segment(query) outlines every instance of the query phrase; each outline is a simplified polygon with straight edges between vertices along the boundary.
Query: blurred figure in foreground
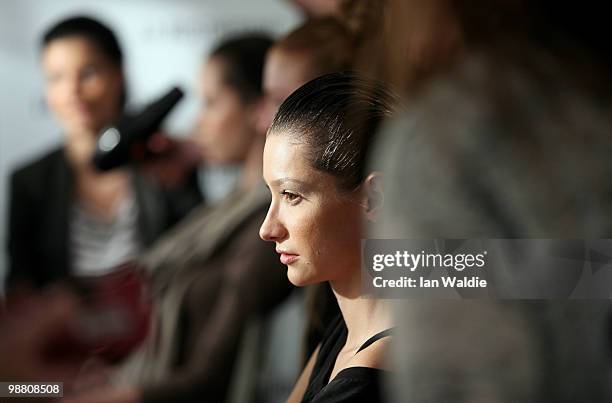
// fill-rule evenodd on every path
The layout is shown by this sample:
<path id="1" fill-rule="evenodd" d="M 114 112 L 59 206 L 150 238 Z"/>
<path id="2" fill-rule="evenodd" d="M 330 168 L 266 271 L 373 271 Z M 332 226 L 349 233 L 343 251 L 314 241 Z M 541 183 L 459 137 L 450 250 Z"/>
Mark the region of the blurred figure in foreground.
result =
<path id="1" fill-rule="evenodd" d="M 0 312 L 0 382 L 41 382 L 48 381 L 65 382 L 67 387 L 71 380 L 75 378 L 82 363 L 86 357 L 77 355 L 61 357 L 53 356 L 53 341 L 57 342 L 62 330 L 76 318 L 78 309 L 77 302 L 73 295 L 61 290 L 54 290 L 42 294 L 29 296 L 27 304 L 21 305 L 19 309 L 4 313 Z"/>
<path id="2" fill-rule="evenodd" d="M 503 238 L 608 239 L 612 234 L 612 165 L 610 57 L 603 40 L 604 14 L 593 1 L 579 6 L 555 2 L 481 2 L 397 0 L 390 9 L 394 21 L 387 63 L 390 75 L 405 88 L 410 110 L 406 116 L 384 132 L 372 160 L 385 166 L 385 206 L 381 220 L 370 233 L 372 238 L 437 239 Z M 393 385 L 395 402 L 609 402 L 610 337 L 609 330 L 610 301 L 484 301 L 400 300 L 395 310 L 398 329 L 393 356 L 399 371 Z"/>

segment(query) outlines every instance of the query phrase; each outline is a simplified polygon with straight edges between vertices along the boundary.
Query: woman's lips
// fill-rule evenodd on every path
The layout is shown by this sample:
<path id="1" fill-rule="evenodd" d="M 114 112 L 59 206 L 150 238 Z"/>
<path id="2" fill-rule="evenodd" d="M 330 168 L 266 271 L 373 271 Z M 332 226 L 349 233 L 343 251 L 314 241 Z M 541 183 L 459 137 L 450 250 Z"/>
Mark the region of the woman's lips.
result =
<path id="1" fill-rule="evenodd" d="M 89 115 L 91 114 L 92 108 L 86 103 L 82 102 L 78 102 L 71 105 L 71 109 L 70 107 L 71 112 L 80 115 Z"/>
<path id="2" fill-rule="evenodd" d="M 282 264 L 288 265 L 296 261 L 299 257 L 299 255 L 292 254 L 280 252 L 280 260 Z"/>

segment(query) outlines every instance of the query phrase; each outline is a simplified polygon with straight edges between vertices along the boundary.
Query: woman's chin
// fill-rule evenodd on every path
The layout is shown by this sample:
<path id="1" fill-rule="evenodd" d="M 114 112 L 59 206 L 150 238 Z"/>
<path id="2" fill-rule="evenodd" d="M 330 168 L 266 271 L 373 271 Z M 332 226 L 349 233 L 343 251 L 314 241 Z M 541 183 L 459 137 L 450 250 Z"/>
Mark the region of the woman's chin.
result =
<path id="1" fill-rule="evenodd" d="M 91 138 L 91 135 L 97 135 L 100 130 L 99 125 L 97 125 L 93 122 L 89 121 L 70 121 L 63 124 L 64 129 L 68 132 L 72 133 L 72 135 L 81 136 L 88 139 Z"/>
<path id="2" fill-rule="evenodd" d="M 289 280 L 294 286 L 301 287 L 316 283 L 318 282 L 310 276 L 306 275 L 303 270 L 297 268 L 290 264 L 287 268 L 287 276 Z"/>

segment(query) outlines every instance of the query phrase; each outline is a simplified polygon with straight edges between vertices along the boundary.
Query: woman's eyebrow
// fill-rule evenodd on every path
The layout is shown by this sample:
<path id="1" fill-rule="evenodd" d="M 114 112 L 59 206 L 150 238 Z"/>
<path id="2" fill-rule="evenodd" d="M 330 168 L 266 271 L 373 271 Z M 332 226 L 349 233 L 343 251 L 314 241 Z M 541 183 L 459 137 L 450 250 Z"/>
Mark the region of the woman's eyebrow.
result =
<path id="1" fill-rule="evenodd" d="M 270 184 L 274 186 L 279 186 L 288 182 L 297 184 L 298 185 L 304 187 L 308 186 L 309 185 L 305 182 L 301 181 L 300 180 L 288 177 L 283 177 L 285 178 L 281 178 L 271 181 L 271 183 Z"/>

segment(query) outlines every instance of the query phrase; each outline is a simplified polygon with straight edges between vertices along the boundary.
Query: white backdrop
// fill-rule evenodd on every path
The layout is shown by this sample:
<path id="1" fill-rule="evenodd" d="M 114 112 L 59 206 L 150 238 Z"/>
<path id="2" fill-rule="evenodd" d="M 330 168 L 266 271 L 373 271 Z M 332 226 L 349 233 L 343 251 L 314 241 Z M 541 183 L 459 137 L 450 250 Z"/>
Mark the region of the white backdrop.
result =
<path id="1" fill-rule="evenodd" d="M 172 85 L 178 84 L 188 91 L 186 99 L 181 102 L 167 121 L 167 128 L 172 133 L 187 133 L 193 124 L 198 103 L 193 93 L 198 69 L 205 55 L 219 38 L 233 32 L 261 30 L 275 34 L 286 32 L 299 21 L 298 15 L 284 0 L 20 0 L 0 0 L 0 213 L 0 292 L 6 268 L 6 245 L 8 176 L 14 168 L 61 142 L 61 131 L 45 106 L 42 88 L 42 78 L 38 61 L 40 36 L 49 25 L 62 18 L 77 14 L 85 14 L 98 18 L 110 26 L 119 38 L 125 54 L 130 105 L 139 105 L 162 93 Z"/>

